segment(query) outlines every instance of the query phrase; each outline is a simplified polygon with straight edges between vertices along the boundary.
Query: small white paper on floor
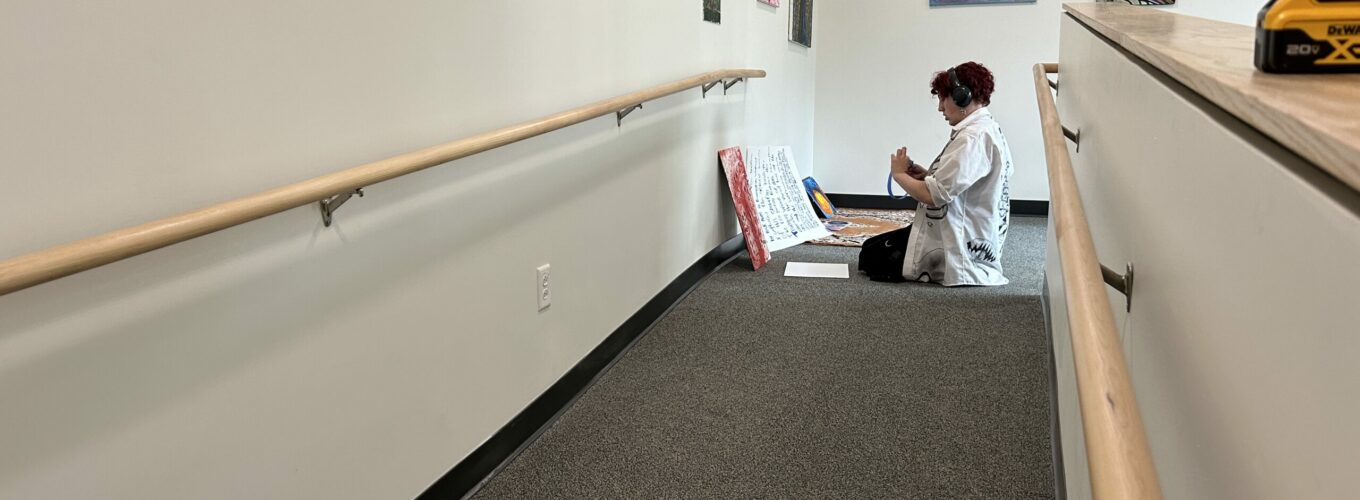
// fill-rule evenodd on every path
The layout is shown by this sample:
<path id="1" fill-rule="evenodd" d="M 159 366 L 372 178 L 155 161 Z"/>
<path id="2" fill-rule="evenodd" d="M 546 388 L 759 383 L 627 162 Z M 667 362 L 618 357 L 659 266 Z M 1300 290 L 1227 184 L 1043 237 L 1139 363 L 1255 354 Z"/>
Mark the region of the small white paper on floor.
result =
<path id="1" fill-rule="evenodd" d="M 784 276 L 822 278 L 836 278 L 849 279 L 848 264 L 811 263 L 795 262 L 789 262 L 786 266 Z"/>

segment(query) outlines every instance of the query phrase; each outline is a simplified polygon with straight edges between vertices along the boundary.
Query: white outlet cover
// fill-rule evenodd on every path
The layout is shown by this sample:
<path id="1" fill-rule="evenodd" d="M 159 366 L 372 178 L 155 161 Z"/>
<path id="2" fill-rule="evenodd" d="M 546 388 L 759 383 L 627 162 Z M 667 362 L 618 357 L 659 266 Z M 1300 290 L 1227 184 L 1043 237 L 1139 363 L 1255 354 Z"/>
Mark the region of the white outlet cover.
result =
<path id="1" fill-rule="evenodd" d="M 547 309 L 551 304 L 551 291 L 550 264 L 545 264 L 537 268 L 536 294 L 539 312 Z"/>

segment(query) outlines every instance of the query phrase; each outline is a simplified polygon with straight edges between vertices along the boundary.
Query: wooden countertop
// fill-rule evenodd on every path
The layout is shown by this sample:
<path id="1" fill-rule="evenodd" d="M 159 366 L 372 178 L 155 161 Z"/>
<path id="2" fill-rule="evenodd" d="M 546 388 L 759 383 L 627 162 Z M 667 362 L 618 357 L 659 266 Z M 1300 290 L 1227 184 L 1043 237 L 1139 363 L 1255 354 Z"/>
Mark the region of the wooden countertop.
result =
<path id="1" fill-rule="evenodd" d="M 1079 21 L 1295 152 L 1360 192 L 1360 74 L 1277 75 L 1260 72 L 1253 66 L 1255 31 L 1253 27 L 1164 12 L 1154 8 L 1108 3 L 1064 4 L 1064 9 Z"/>

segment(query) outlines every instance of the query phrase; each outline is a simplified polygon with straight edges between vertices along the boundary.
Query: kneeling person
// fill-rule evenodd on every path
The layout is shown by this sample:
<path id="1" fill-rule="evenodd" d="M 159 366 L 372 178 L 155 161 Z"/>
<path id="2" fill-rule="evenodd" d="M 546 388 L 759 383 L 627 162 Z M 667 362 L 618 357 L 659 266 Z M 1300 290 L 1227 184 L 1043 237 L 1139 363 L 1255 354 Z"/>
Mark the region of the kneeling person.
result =
<path id="1" fill-rule="evenodd" d="M 946 286 L 969 285 L 1003 285 L 1009 282 L 1002 273 L 1001 255 L 1009 224 L 1009 179 L 1013 172 L 1011 156 L 1005 137 L 987 107 L 994 89 L 992 73 L 980 64 L 969 62 L 934 75 L 930 92 L 938 98 L 938 108 L 951 127 L 951 139 L 927 170 L 912 161 L 904 147 L 890 157 L 892 179 L 919 202 L 918 215 L 910 231 L 902 268 L 904 279 L 941 283 Z"/>

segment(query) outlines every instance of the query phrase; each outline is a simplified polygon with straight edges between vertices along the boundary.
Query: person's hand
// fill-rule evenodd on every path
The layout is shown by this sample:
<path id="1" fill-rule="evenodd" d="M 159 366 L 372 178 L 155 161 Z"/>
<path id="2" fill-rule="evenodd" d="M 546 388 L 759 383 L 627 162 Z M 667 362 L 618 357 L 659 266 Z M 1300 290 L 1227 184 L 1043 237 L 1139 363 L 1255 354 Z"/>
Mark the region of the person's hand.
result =
<path id="1" fill-rule="evenodd" d="M 890 160 L 890 168 L 892 173 L 895 174 L 900 173 L 909 175 L 909 169 L 913 162 L 910 159 L 907 153 L 907 149 L 904 147 L 898 149 L 895 154 L 891 155 Z"/>
<path id="2" fill-rule="evenodd" d="M 895 154 L 891 156 L 891 170 L 894 174 L 898 173 L 902 173 L 917 180 L 924 180 L 929 172 L 917 164 L 910 159 L 906 148 L 899 148 Z"/>
<path id="3" fill-rule="evenodd" d="M 913 162 L 908 166 L 907 175 L 915 179 L 924 181 L 928 174 L 928 170 Z"/>

